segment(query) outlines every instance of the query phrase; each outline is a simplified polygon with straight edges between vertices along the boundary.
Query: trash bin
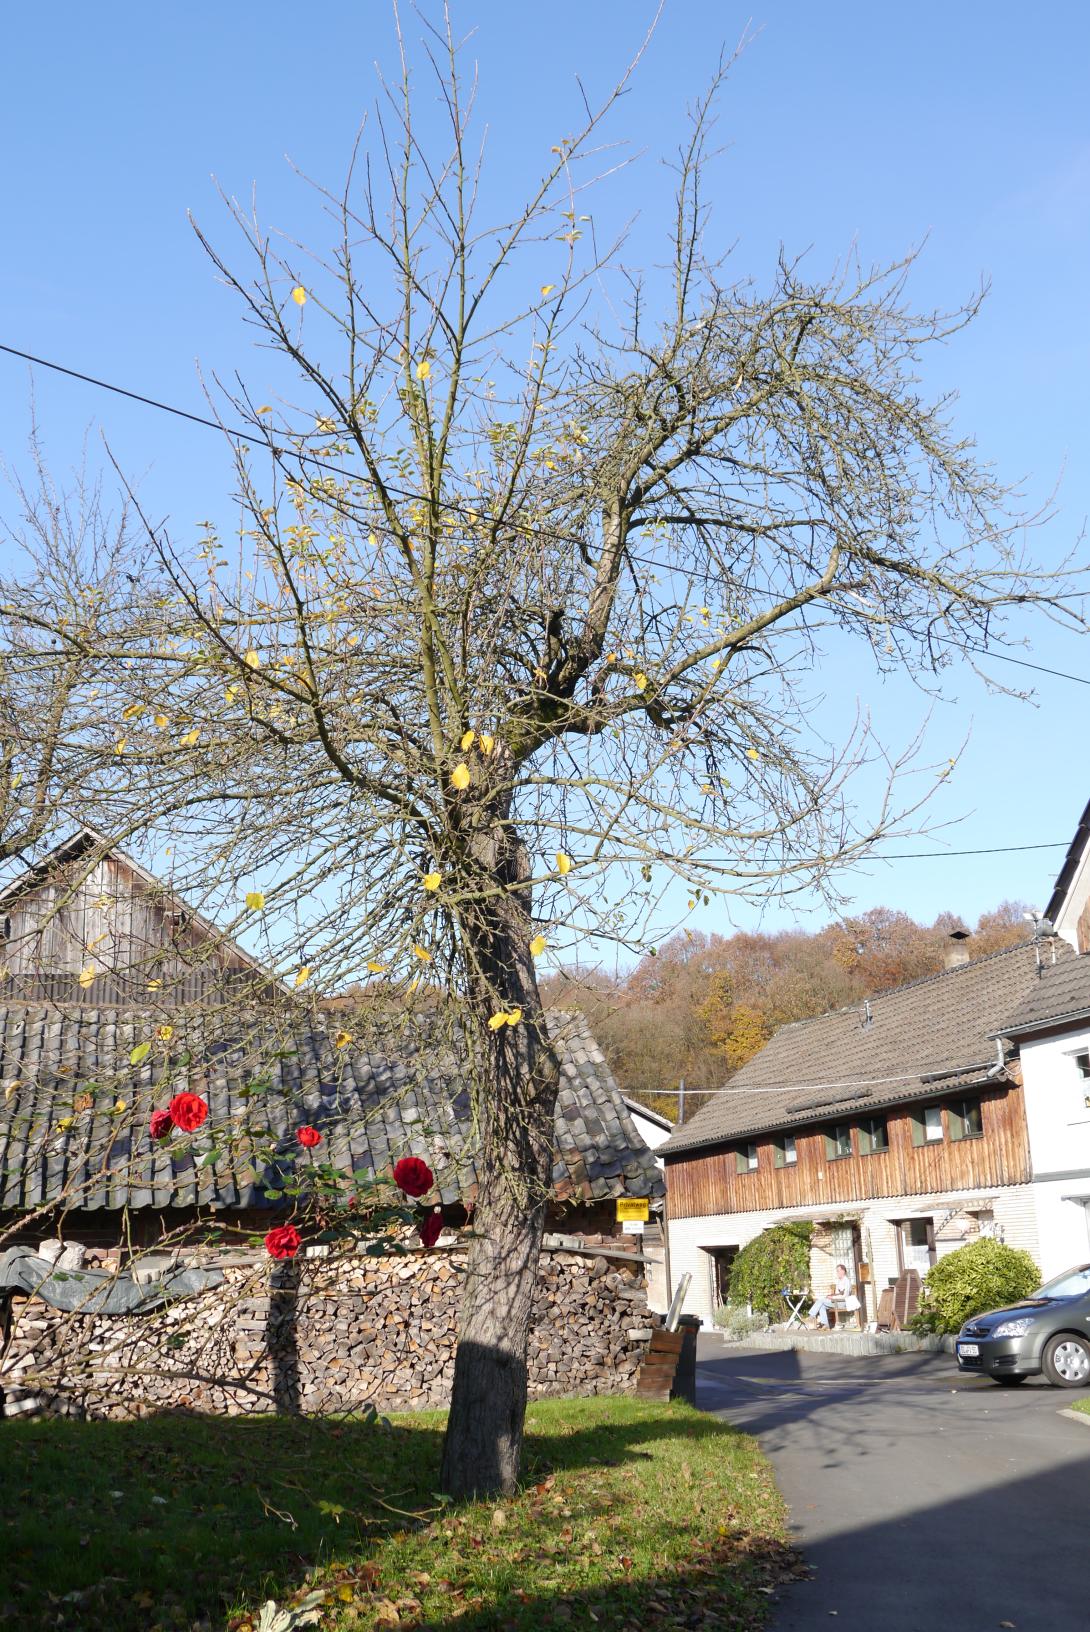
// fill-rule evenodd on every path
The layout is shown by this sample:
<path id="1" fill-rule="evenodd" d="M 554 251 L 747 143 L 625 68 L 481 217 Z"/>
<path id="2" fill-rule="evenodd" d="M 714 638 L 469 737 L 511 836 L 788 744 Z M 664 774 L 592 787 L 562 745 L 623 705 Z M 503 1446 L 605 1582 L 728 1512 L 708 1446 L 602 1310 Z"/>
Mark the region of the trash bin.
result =
<path id="1" fill-rule="evenodd" d="M 679 1317 L 678 1330 L 682 1337 L 682 1344 L 676 1367 L 670 1398 L 682 1398 L 691 1405 L 696 1406 L 696 1375 L 697 1337 L 702 1324 L 701 1317 L 685 1314 Z"/>

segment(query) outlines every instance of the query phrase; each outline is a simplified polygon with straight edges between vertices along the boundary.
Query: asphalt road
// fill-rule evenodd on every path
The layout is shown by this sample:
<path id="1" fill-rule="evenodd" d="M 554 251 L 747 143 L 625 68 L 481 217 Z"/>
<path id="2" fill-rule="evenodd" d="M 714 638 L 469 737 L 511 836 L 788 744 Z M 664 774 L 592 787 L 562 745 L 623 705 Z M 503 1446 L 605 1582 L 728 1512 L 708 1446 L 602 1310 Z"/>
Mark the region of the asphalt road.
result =
<path id="1" fill-rule="evenodd" d="M 866 1358 L 734 1348 L 710 1333 L 699 1340 L 698 1403 L 759 1437 L 790 1508 L 796 1542 L 814 1570 L 814 1580 L 783 1589 L 773 1615 L 773 1632 L 946 1632 L 988 1632 L 1013 1625 L 1020 1632 L 1087 1632 L 1090 1627 L 1090 1429 L 1057 1414 L 1081 1394 L 1051 1389 L 1034 1379 L 1016 1390 L 960 1377 L 950 1356 L 912 1355 Z"/>

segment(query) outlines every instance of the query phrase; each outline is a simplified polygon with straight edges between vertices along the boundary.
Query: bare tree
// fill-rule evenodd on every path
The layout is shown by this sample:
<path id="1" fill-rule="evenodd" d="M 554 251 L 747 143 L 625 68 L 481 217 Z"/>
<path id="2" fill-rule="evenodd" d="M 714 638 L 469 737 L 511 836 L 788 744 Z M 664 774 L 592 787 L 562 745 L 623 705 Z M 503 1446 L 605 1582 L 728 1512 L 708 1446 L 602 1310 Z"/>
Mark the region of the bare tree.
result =
<path id="1" fill-rule="evenodd" d="M 417 134 L 410 48 L 362 134 L 343 190 L 321 193 L 332 225 L 326 254 L 269 236 L 254 217 L 232 206 L 249 258 L 245 272 L 201 234 L 217 269 L 284 370 L 279 405 L 236 389 L 222 415 L 236 451 L 242 542 L 229 548 L 210 531 L 193 550 L 148 523 L 159 571 L 114 639 L 117 710 L 132 709 L 116 820 L 167 834 L 194 876 L 259 928 L 285 975 L 332 990 L 369 974 L 400 1002 L 424 992 L 457 1030 L 476 1082 L 480 1179 L 442 1478 L 450 1494 L 511 1490 L 517 1478 L 526 1392 L 527 1331 L 550 1177 L 558 1067 L 534 960 L 592 944 L 643 950 L 667 929 L 679 879 L 691 905 L 717 891 L 753 898 L 821 887 L 903 825 L 923 795 L 894 791 L 913 750 L 887 757 L 865 722 L 834 746 L 824 739 L 813 679 L 827 651 L 853 640 L 876 673 L 905 669 L 934 689 L 952 660 L 1001 640 L 1004 609 L 1030 601 L 1058 611 L 1064 591 L 1020 556 L 1005 491 L 918 385 L 916 359 L 971 318 L 976 301 L 950 315 L 917 315 L 905 301 L 907 265 L 816 280 L 784 257 L 764 285 L 732 281 L 710 250 L 705 194 L 712 109 L 727 66 L 692 114 L 666 233 L 670 276 L 643 280 L 596 237 L 586 193 L 620 166 L 601 129 L 626 81 L 555 148 L 523 204 L 487 224 L 477 218 L 482 157 L 469 149 L 471 108 L 450 23 L 425 37 L 421 61 L 446 111 L 448 146 L 435 152 Z M 852 772 L 884 757 L 890 791 L 860 815 L 850 799 Z"/>

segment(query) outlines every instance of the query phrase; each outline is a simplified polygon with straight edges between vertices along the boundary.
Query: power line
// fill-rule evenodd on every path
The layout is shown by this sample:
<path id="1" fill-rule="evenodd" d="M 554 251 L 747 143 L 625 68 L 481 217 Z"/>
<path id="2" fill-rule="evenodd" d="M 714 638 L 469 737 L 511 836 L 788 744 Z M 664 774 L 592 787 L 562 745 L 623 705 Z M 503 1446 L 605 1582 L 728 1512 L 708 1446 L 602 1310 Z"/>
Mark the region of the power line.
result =
<path id="1" fill-rule="evenodd" d="M 236 429 L 220 422 L 0 342 L 0 351 L 35 365 L 250 444 L 258 439 L 254 432 Z M 975 655 L 1012 664 L 1084 685 L 1090 685 L 1090 677 L 1078 675 L 984 648 L 965 646 L 964 650 Z M 584 547 L 587 540 L 538 525 L 511 520 L 504 523 L 511 531 Z M 290 455 L 301 463 L 313 463 L 325 471 L 358 481 L 359 473 L 333 465 L 329 461 L 295 447 Z M 385 484 L 386 491 L 397 498 L 423 503 L 430 502 L 427 495 Z M 479 519 L 469 507 L 450 500 L 442 500 L 443 509 L 466 518 Z M 672 571 L 669 565 L 640 556 L 626 549 L 627 558 L 662 571 Z M 276 458 L 286 451 L 267 438 L 266 445 Z M 931 637 L 938 643 L 957 646 L 957 642 L 941 637 Z"/>
<path id="2" fill-rule="evenodd" d="M 1007 854 L 1056 848 L 1068 848 L 1070 841 L 1048 841 L 1029 844 L 950 850 L 939 849 L 925 852 L 894 852 L 888 855 L 874 853 L 853 858 L 859 862 L 873 862 L 899 860 L 936 860 L 985 855 Z M 664 865 L 672 861 L 678 865 L 708 863 L 738 864 L 738 855 L 701 854 L 693 857 L 652 857 L 652 865 Z M 591 863 L 603 860 L 610 864 L 642 865 L 641 856 L 634 852 L 632 856 L 597 858 L 589 856 L 575 857 L 577 861 Z M 852 858 L 848 858 L 845 864 L 851 864 Z"/>

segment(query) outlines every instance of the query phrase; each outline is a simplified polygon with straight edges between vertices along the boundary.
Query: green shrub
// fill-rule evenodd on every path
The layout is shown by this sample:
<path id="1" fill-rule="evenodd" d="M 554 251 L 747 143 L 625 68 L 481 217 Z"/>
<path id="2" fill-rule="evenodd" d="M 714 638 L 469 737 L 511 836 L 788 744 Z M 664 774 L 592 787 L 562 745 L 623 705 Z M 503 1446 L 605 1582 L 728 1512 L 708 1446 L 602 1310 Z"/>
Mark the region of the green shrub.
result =
<path id="1" fill-rule="evenodd" d="M 713 1318 L 716 1327 L 721 1330 L 728 1341 L 738 1341 L 750 1335 L 767 1329 L 769 1325 L 768 1315 L 756 1310 L 752 1313 L 744 1306 L 728 1304 L 716 1307 Z"/>
<path id="2" fill-rule="evenodd" d="M 767 1229 L 741 1249 L 730 1268 L 729 1299 L 731 1304 L 748 1304 L 773 1319 L 784 1318 L 788 1312 L 782 1295 L 784 1289 L 798 1289 L 808 1287 L 810 1279 L 810 1243 L 813 1226 L 808 1221 L 778 1225 Z"/>
<path id="3" fill-rule="evenodd" d="M 971 1316 L 1013 1303 L 1030 1295 L 1040 1284 L 1039 1272 L 1031 1256 L 991 1238 L 982 1238 L 943 1257 L 930 1269 L 924 1281 L 919 1309 L 911 1324 L 916 1332 L 956 1333 Z"/>

